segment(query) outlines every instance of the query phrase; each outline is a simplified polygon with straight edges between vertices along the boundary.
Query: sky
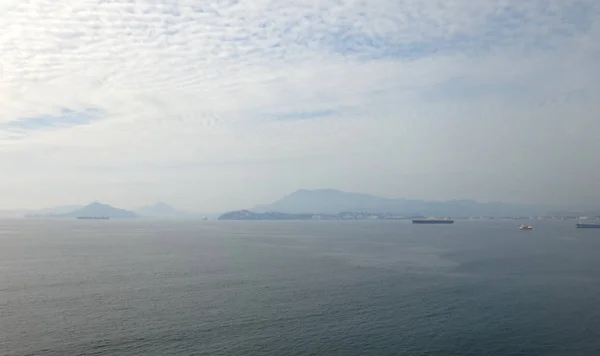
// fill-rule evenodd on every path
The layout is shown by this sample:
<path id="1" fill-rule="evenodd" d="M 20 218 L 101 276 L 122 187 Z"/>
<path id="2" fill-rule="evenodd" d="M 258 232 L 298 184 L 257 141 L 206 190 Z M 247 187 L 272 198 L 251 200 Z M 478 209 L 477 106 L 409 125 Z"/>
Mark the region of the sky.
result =
<path id="1" fill-rule="evenodd" d="M 0 208 L 38 208 L 97 201 L 128 208 L 164 201 L 183 209 L 210 212 L 245 208 L 275 200 L 298 189 L 331 188 L 383 196 L 431 200 L 462 199 L 539 204 L 584 204 L 600 202 L 600 135 L 600 2 L 593 0 L 320 0 L 219 0 L 210 2 L 194 0 L 79 0 L 0 0 Z"/>

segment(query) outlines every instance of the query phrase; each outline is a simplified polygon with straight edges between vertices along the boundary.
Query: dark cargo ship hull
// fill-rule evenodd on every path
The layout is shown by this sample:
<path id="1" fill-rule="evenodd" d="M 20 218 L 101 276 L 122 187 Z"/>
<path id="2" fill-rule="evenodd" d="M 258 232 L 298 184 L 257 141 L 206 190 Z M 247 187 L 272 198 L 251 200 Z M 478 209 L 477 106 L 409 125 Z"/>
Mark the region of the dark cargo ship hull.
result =
<path id="1" fill-rule="evenodd" d="M 575 225 L 577 226 L 575 227 L 580 228 L 600 228 L 600 224 L 587 224 L 579 223 Z"/>

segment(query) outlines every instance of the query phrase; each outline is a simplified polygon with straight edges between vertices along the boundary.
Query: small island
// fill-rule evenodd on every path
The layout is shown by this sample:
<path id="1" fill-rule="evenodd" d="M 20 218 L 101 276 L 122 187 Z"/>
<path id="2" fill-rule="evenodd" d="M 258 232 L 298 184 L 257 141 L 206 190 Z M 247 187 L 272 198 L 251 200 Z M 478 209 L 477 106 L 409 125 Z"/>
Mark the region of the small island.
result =
<path id="1" fill-rule="evenodd" d="M 26 215 L 30 218 L 63 218 L 90 219 L 97 220 L 120 219 L 136 218 L 137 216 L 134 212 L 122 209 L 116 208 L 115 207 L 97 202 L 92 203 L 65 213 L 58 213 L 36 214 Z"/>

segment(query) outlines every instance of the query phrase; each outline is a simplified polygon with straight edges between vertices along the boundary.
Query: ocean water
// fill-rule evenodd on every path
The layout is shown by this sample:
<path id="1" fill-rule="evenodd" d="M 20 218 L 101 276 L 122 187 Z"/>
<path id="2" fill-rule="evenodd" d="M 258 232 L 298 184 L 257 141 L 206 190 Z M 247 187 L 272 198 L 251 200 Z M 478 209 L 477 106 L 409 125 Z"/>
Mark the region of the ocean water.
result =
<path id="1" fill-rule="evenodd" d="M 0 222 L 0 355 L 98 355 L 278 355 L 600 355 L 600 230 L 574 229 L 574 222 L 536 222 L 533 231 L 518 231 L 516 221 L 458 221 L 453 225 L 415 225 L 399 221 L 299 222 L 220 222 L 80 221 L 8 220 Z"/>

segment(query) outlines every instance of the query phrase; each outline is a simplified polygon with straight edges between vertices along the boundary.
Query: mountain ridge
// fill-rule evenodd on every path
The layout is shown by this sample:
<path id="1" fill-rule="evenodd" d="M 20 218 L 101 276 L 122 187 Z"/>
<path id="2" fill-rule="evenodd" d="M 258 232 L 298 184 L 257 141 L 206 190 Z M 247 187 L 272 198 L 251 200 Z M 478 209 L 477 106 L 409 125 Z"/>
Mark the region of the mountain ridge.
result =
<path id="1" fill-rule="evenodd" d="M 363 193 L 347 192 L 329 188 L 312 190 L 300 189 L 270 204 L 258 205 L 250 210 L 260 213 L 269 212 L 278 212 L 292 214 L 335 214 L 343 212 L 392 213 L 410 216 L 414 215 L 433 216 L 469 216 L 490 215 L 494 216 L 528 214 L 541 214 L 545 209 L 539 206 L 512 204 L 500 202 L 494 202 L 484 203 L 469 199 L 458 199 L 443 201 L 435 201 L 413 200 L 401 198 L 386 198 Z"/>

